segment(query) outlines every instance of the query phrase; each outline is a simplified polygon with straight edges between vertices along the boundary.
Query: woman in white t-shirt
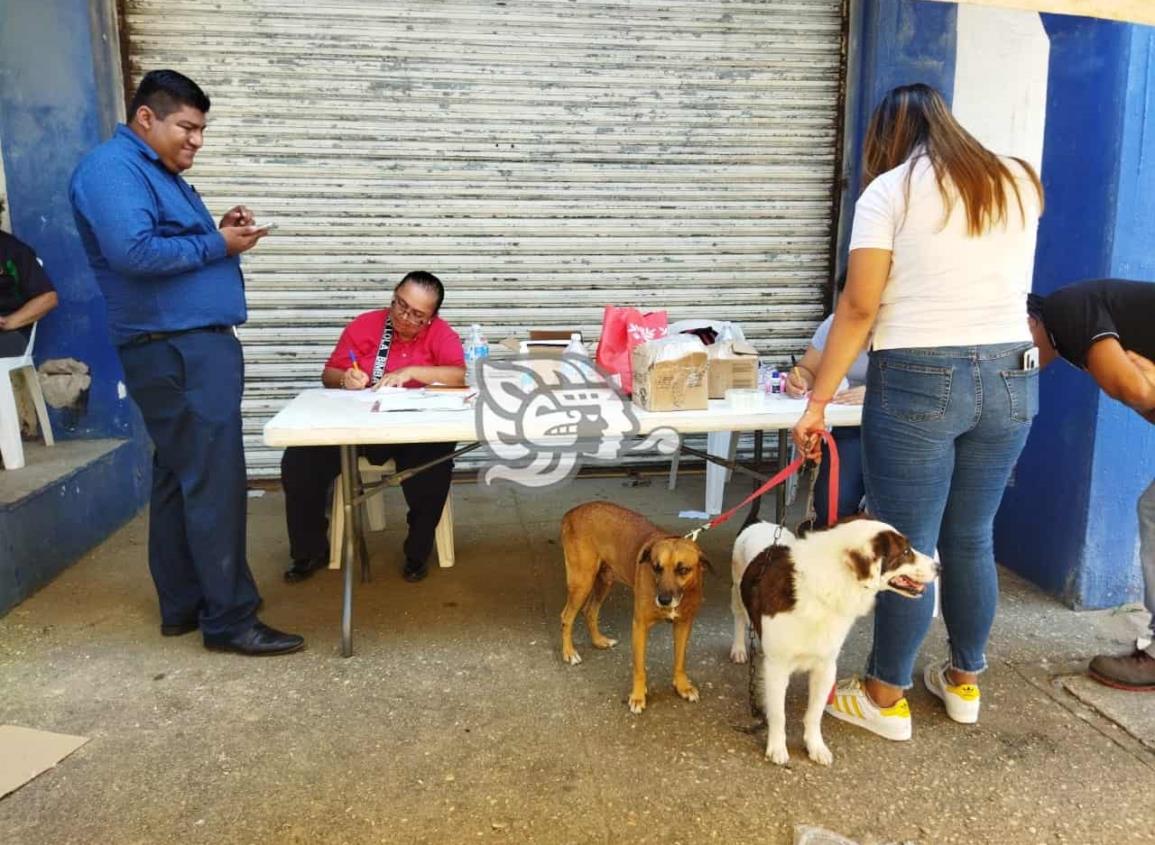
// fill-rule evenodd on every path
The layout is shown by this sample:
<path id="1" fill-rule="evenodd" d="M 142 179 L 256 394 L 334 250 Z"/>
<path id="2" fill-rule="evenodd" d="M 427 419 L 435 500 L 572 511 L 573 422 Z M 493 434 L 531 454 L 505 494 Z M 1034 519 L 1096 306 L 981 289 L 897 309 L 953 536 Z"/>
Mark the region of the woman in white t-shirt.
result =
<path id="1" fill-rule="evenodd" d="M 941 553 L 942 608 L 950 642 L 950 657 L 925 667 L 924 682 L 956 722 L 975 722 L 979 713 L 978 673 L 986 667 L 985 650 L 998 599 L 993 549 L 993 521 L 1012 468 L 1024 444 L 1037 408 L 1037 368 L 1023 369 L 1032 344 L 1024 308 L 1031 278 L 1043 187 L 1028 163 L 990 153 L 954 119 L 940 93 L 920 83 L 889 91 L 873 115 L 864 142 L 864 191 L 856 206 L 846 288 L 839 304 L 806 411 L 794 429 L 796 444 L 814 455 L 826 406 L 874 326 L 861 430 L 867 506 L 874 516 L 897 527 L 924 554 Z M 876 607 L 873 644 L 864 680 L 843 680 L 826 712 L 892 740 L 910 739 L 912 724 L 903 691 L 911 685 L 915 658 L 929 627 L 934 600 L 929 589 L 918 599 L 883 591 Z"/>

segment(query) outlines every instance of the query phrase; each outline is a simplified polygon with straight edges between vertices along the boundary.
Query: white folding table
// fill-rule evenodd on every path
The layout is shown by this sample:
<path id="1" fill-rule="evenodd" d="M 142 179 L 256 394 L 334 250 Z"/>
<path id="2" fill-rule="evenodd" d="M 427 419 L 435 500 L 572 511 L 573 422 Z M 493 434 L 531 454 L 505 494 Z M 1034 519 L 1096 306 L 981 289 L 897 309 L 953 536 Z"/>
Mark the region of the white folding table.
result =
<path id="1" fill-rule="evenodd" d="M 357 447 L 362 445 L 443 442 L 466 444 L 449 458 L 484 445 L 472 410 L 376 411 L 360 392 L 316 388 L 302 391 L 264 426 L 264 442 L 271 447 L 312 446 L 338 446 L 341 451 L 341 479 L 345 510 L 344 577 L 342 620 L 342 655 L 347 657 L 352 655 L 352 599 L 355 567 L 366 562 L 358 511 L 366 495 L 359 487 L 356 470 Z M 756 432 L 756 461 L 761 459 L 761 432 L 777 430 L 779 467 L 787 465 L 788 433 L 804 411 L 806 401 L 768 396 L 759 410 L 735 410 L 724 400 L 711 400 L 707 410 L 649 412 L 631 406 L 641 436 L 669 427 L 682 435 L 715 432 Z M 830 426 L 858 426 L 861 421 L 861 406 L 828 405 L 826 419 Z M 417 467 L 390 479 L 391 487 L 426 467 Z M 719 458 L 683 446 L 684 451 L 722 464 Z M 784 503 L 784 486 L 779 489 L 779 514 Z M 737 465 L 736 470 L 762 479 L 758 474 Z"/>

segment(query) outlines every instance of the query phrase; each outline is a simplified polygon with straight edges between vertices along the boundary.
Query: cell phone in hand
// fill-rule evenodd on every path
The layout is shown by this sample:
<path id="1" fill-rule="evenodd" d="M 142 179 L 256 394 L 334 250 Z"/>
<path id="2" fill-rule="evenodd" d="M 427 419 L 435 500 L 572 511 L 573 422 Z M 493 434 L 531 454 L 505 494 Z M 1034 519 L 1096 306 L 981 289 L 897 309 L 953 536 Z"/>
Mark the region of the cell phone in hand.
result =
<path id="1" fill-rule="evenodd" d="M 258 229 L 269 230 L 273 230 L 279 227 L 276 222 L 255 222 L 255 221 L 250 225 Z"/>

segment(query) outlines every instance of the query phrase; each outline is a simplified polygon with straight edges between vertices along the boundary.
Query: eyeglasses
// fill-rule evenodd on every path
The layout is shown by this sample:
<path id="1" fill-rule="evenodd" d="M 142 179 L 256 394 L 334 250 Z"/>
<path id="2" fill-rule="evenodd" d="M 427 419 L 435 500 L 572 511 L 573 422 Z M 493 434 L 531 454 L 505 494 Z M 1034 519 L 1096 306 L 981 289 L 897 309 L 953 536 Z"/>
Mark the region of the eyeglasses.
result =
<path id="1" fill-rule="evenodd" d="M 391 303 L 391 308 L 395 310 L 398 315 L 417 325 L 422 326 L 428 324 L 433 317 L 411 307 L 404 300 L 395 294 Z"/>

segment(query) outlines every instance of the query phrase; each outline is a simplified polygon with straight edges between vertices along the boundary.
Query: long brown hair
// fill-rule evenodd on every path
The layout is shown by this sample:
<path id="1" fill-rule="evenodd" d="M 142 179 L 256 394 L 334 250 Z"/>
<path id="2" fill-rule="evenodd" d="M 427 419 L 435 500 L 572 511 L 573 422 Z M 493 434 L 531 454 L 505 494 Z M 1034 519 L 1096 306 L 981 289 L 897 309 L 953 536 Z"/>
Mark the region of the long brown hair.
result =
<path id="1" fill-rule="evenodd" d="M 881 174 L 897 167 L 916 153 L 926 155 L 933 168 L 948 220 L 955 202 L 949 187 L 954 188 L 966 211 L 968 234 L 976 237 L 1007 218 L 1007 186 L 1012 189 L 1024 224 L 1026 218 L 1017 180 L 1001 158 L 987 149 L 962 127 L 950 112 L 942 95 L 932 87 L 921 83 L 898 87 L 888 92 L 871 117 L 864 140 L 863 185 L 867 185 Z M 1043 201 L 1043 187 L 1035 171 L 1027 162 L 1016 158 L 1032 182 L 1037 193 L 1041 212 Z M 908 172 L 906 190 L 908 198 L 911 176 Z"/>

